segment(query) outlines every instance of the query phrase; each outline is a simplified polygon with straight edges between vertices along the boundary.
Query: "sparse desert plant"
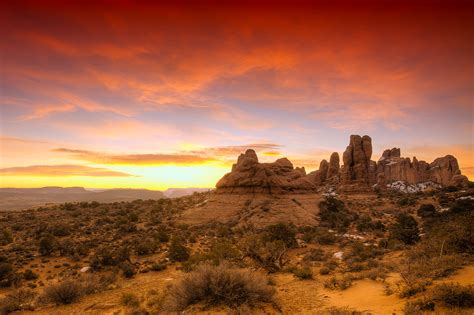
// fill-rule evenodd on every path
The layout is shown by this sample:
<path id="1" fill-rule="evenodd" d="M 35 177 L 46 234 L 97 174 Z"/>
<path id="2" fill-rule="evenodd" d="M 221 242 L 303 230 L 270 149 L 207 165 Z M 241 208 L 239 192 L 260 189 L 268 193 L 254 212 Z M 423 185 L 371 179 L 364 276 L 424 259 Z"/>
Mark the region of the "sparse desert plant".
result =
<path id="1" fill-rule="evenodd" d="M 0 246 L 3 246 L 12 243 L 14 238 L 13 239 L 13 235 L 11 231 L 7 229 L 3 229 L 1 233 L 0 234 Z"/>
<path id="2" fill-rule="evenodd" d="M 351 222 L 355 219 L 355 216 L 348 212 L 343 201 L 331 196 L 329 196 L 324 200 L 319 203 L 319 214 L 321 222 L 321 226 L 324 226 L 342 231 L 346 231 Z"/>
<path id="3" fill-rule="evenodd" d="M 415 219 L 410 215 L 401 213 L 397 218 L 397 222 L 391 227 L 390 232 L 390 237 L 399 240 L 408 245 L 416 243 L 419 239 L 419 232 L 418 225 Z"/>
<path id="4" fill-rule="evenodd" d="M 312 279 L 313 279 L 313 274 L 312 270 L 308 267 L 303 267 L 301 268 L 296 268 L 292 269 L 292 272 L 294 276 L 301 280 Z"/>
<path id="5" fill-rule="evenodd" d="M 78 281 L 68 280 L 46 288 L 44 294 L 47 301 L 54 303 L 58 305 L 63 304 L 70 304 L 76 302 L 83 294 L 82 287 Z"/>
<path id="6" fill-rule="evenodd" d="M 415 315 L 422 314 L 425 312 L 431 312 L 435 310 L 435 303 L 430 299 L 425 298 L 421 298 L 413 301 L 408 301 L 405 305 L 404 309 L 404 313 L 407 315 Z"/>
<path id="7" fill-rule="evenodd" d="M 168 251 L 168 257 L 171 261 L 180 262 L 186 261 L 189 257 L 190 256 L 189 249 L 185 246 L 183 244 L 184 241 L 179 237 L 174 237 L 172 238 Z"/>
<path id="8" fill-rule="evenodd" d="M 422 204 L 417 211 L 417 215 L 423 218 L 427 218 L 432 217 L 436 215 L 436 208 L 431 204 Z"/>
<path id="9" fill-rule="evenodd" d="M 327 267 L 321 267 L 319 271 L 319 274 L 322 275 L 327 275 L 332 271 Z"/>
<path id="10" fill-rule="evenodd" d="M 39 275 L 31 270 L 32 269 L 28 269 L 23 272 L 23 278 L 28 281 L 33 280 L 34 280 L 38 279 Z"/>
<path id="11" fill-rule="evenodd" d="M 252 306 L 261 302 L 272 302 L 274 291 L 272 287 L 268 285 L 266 279 L 261 275 L 245 270 L 232 269 L 225 265 L 215 266 L 204 265 L 199 267 L 194 271 L 188 274 L 179 282 L 173 285 L 170 289 L 164 303 L 165 309 L 172 311 L 183 311 L 190 305 L 202 302 L 205 306 L 224 305 L 232 308 L 236 308 L 242 305 L 248 305 Z"/>
<path id="12" fill-rule="evenodd" d="M 352 285 L 352 277 L 348 275 L 342 277 L 338 277 L 334 276 L 328 279 L 324 282 L 324 287 L 333 290 L 344 290 L 348 288 Z"/>
<path id="13" fill-rule="evenodd" d="M 474 286 L 471 285 L 467 286 L 463 286 L 458 284 L 450 283 L 444 283 L 439 285 L 438 285 L 433 288 L 432 297 L 434 301 L 440 302 L 443 306 L 451 308 L 455 307 L 462 308 L 474 307 Z"/>
<path id="14" fill-rule="evenodd" d="M 323 261 L 325 255 L 323 250 L 319 248 L 315 248 L 317 249 L 312 249 L 306 253 L 304 257 L 303 258 L 304 261 L 308 261 L 312 262 L 319 261 Z"/>
<path id="15" fill-rule="evenodd" d="M 15 272 L 12 264 L 6 261 L 2 262 L 0 262 L 0 287 L 8 287 L 12 285 L 15 281 L 16 277 L 16 273 Z"/>
<path id="16" fill-rule="evenodd" d="M 123 293 L 121 297 L 121 304 L 125 306 L 130 307 L 136 308 L 139 307 L 140 303 L 140 301 L 139 299 L 135 294 L 131 293 Z"/>
<path id="17" fill-rule="evenodd" d="M 278 224 L 271 225 L 266 227 L 264 236 L 265 240 L 270 242 L 275 241 L 280 241 L 284 242 L 285 246 L 289 248 L 295 247 L 297 245 L 296 238 L 296 228 L 293 224 L 277 223 Z"/>
<path id="18" fill-rule="evenodd" d="M 120 269 L 121 269 L 124 276 L 124 277 L 128 278 L 132 278 L 136 273 L 135 267 L 130 263 L 129 262 L 125 262 L 120 265 Z"/>
<path id="19" fill-rule="evenodd" d="M 242 239 L 239 245 L 244 256 L 251 258 L 261 266 L 270 272 L 275 272 L 280 270 L 287 264 L 289 260 L 287 256 L 287 248 L 284 242 L 280 240 L 279 241 L 267 242 L 259 235 L 252 235 Z"/>
<path id="20" fill-rule="evenodd" d="M 41 255 L 46 256 L 51 255 L 57 248 L 57 242 L 56 238 L 52 235 L 47 235 L 40 239 L 39 244 L 39 251 Z"/>
<path id="21" fill-rule="evenodd" d="M 35 301 L 37 294 L 31 290 L 27 289 L 18 289 L 7 295 L 0 301 L 0 314 L 8 314 L 16 311 L 27 310 L 34 310 Z"/>

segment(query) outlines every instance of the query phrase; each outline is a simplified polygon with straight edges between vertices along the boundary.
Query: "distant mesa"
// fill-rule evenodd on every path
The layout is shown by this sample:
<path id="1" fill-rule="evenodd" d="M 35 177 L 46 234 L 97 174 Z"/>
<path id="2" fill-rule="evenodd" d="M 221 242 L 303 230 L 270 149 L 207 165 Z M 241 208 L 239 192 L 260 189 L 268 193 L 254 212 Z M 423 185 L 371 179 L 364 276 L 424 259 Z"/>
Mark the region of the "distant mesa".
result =
<path id="1" fill-rule="evenodd" d="M 279 159 L 272 163 L 260 163 L 256 152 L 250 149 L 238 157 L 237 162 L 232 167 L 232 171 L 219 180 L 216 185 L 216 193 L 231 193 L 235 194 L 258 193 L 280 194 L 285 193 L 308 193 L 315 192 L 328 185 L 336 187 L 342 191 L 369 191 L 376 188 L 385 189 L 395 182 L 403 182 L 408 185 L 415 185 L 425 183 L 432 183 L 423 187 L 430 187 L 434 185 L 447 186 L 465 186 L 468 182 L 467 177 L 461 174 L 457 160 L 454 156 L 448 155 L 436 159 L 431 163 L 401 157 L 401 152 L 399 148 L 386 149 L 377 162 L 372 160 L 372 139 L 368 136 L 351 135 L 349 144 L 342 155 L 342 166 L 340 166 L 340 155 L 336 152 L 332 153 L 329 159 L 321 161 L 319 169 L 306 175 L 305 169 L 296 167 L 286 158 Z"/>

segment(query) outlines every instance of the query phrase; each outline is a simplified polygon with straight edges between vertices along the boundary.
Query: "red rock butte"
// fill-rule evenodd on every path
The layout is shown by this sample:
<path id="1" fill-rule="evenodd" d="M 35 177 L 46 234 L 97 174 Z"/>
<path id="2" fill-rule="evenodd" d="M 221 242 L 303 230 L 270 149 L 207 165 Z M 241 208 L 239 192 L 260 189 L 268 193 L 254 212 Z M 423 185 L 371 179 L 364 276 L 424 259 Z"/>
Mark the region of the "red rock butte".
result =
<path id="1" fill-rule="evenodd" d="M 465 186 L 468 182 L 467 177 L 461 174 L 457 159 L 451 155 L 440 157 L 429 163 L 408 158 L 400 157 L 400 148 L 386 149 L 377 162 L 372 160 L 372 139 L 368 136 L 351 135 L 349 144 L 342 155 L 343 166 L 341 166 L 338 152 L 332 153 L 329 162 L 323 159 L 318 170 L 307 174 L 304 168 L 294 168 L 292 163 L 286 158 L 279 159 L 272 163 L 260 163 L 254 150 L 249 149 L 238 157 L 237 163 L 232 166 L 232 170 L 216 183 L 216 192 L 236 194 L 249 193 L 266 193 L 271 194 L 294 193 L 308 193 L 320 191 L 329 186 L 341 191 L 369 191 L 375 189 L 385 189 L 395 182 L 402 182 L 407 185 L 430 184 L 425 186 Z"/>

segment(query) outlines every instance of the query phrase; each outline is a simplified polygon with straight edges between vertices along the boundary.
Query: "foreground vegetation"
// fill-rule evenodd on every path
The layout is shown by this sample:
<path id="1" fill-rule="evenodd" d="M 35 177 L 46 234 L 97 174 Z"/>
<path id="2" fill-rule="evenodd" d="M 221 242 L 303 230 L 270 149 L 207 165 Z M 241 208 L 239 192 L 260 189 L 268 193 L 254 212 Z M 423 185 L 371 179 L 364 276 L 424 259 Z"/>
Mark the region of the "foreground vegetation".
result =
<path id="1" fill-rule="evenodd" d="M 60 205 L 16 212 L 0 212 L 0 286 L 7 288 L 1 302 L 2 313 L 79 303 L 89 295 L 117 289 L 122 283 L 146 273 L 172 272 L 177 277 L 170 286 L 159 287 L 145 297 L 131 293 L 122 295 L 121 306 L 133 312 L 151 313 L 223 307 L 245 313 L 249 310 L 265 306 L 277 311 L 282 309 L 274 279 L 274 275 L 291 275 L 296 281 L 316 281 L 321 284 L 321 290 L 346 290 L 360 279 L 369 279 L 384 284 L 386 292 L 407 300 L 404 312 L 413 313 L 441 308 L 473 308 L 473 288 L 452 283 L 440 284 L 436 283 L 464 266 L 471 264 L 474 252 L 474 205 L 472 191 L 460 191 L 451 189 L 410 195 L 382 192 L 360 200 L 345 196 L 326 197 L 319 203 L 318 226 L 296 226 L 282 222 L 258 228 L 236 222 L 189 226 L 180 223 L 179 216 L 187 209 L 207 201 L 209 192 L 175 199 L 145 200 L 106 204 L 92 202 Z M 399 274 L 401 280 L 395 283 L 386 281 L 393 274 Z M 327 309 L 331 314 L 345 311 Z"/>

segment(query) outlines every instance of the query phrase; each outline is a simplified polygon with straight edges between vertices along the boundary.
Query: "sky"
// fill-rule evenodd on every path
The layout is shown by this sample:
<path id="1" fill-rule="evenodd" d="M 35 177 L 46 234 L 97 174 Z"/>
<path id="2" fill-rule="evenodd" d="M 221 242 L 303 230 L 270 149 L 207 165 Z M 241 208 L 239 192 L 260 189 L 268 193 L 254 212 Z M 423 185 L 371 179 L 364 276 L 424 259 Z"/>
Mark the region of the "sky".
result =
<path id="1" fill-rule="evenodd" d="M 0 129 L 0 187 L 81 186 L 91 188 L 134 188 L 165 189 L 171 187 L 214 187 L 216 181 L 230 170 L 238 155 L 248 148 L 254 148 L 262 162 L 288 156 L 294 165 L 313 170 L 334 151 L 343 153 L 351 134 L 371 135 L 375 161 L 386 148 L 400 147 L 404 156 L 430 161 L 450 153 L 457 157 L 463 174 L 474 180 L 474 10 L 469 1 L 380 1 L 376 2 L 304 1 L 191 2 L 113 1 L 11 1 L 0 3 L 0 92 L 1 96 Z"/>

